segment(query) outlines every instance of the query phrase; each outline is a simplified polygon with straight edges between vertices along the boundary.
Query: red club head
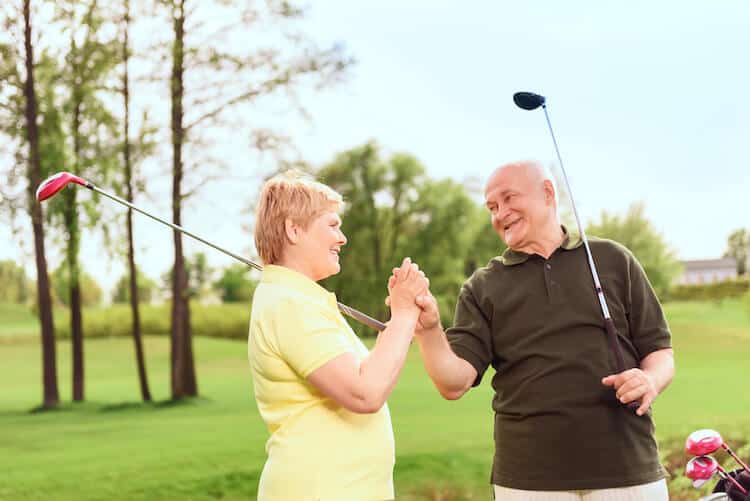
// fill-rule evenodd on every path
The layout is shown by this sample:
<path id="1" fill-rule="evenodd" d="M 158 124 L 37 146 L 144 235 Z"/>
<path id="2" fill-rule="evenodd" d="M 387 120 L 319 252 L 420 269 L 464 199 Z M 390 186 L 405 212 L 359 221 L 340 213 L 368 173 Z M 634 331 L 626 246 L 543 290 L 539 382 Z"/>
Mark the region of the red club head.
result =
<path id="1" fill-rule="evenodd" d="M 691 459 L 686 466 L 685 475 L 693 481 L 693 486 L 697 488 L 713 477 L 719 468 L 718 462 L 712 456 L 699 456 Z"/>
<path id="2" fill-rule="evenodd" d="M 685 449 L 688 453 L 695 456 L 699 456 L 713 453 L 721 447 L 723 443 L 723 440 L 719 432 L 709 429 L 702 429 L 691 433 L 686 440 Z"/>
<path id="3" fill-rule="evenodd" d="M 88 185 L 83 179 L 68 172 L 60 172 L 46 179 L 38 188 L 36 192 L 36 199 L 40 202 L 52 197 L 56 194 L 71 182 L 84 186 Z"/>

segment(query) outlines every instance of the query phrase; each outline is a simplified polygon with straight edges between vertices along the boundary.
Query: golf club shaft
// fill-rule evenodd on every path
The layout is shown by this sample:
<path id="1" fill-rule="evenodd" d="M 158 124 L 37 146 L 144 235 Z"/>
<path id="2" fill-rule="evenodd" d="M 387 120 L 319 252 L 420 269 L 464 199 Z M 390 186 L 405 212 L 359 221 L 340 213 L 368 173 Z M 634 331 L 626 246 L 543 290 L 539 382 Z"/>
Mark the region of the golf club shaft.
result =
<path id="1" fill-rule="evenodd" d="M 160 218 L 141 209 L 124 199 L 103 190 L 88 181 L 86 187 L 110 199 L 128 207 L 154 220 L 166 225 L 175 230 L 185 234 L 196 240 L 209 246 L 257 270 L 262 271 L 262 266 L 250 260 L 229 251 L 210 242 L 187 230 L 180 226 Z M 339 302 L 338 307 L 341 312 L 359 322 L 378 331 L 383 331 L 386 326 L 381 322 L 357 310 Z"/>
<path id="2" fill-rule="evenodd" d="M 620 345 L 617 339 L 617 335 L 615 326 L 610 314 L 603 291 L 586 235 L 579 216 L 571 188 L 549 117 L 546 104 L 542 104 L 542 106 L 563 176 L 569 196 L 579 232 L 586 252 L 587 258 L 603 316 L 607 333 L 614 352 L 616 366 L 618 373 L 625 370 L 624 359 Z"/>
<path id="3" fill-rule="evenodd" d="M 743 461 L 736 455 L 732 449 L 728 447 L 725 443 L 722 443 L 722 447 L 746 472 L 750 473 L 750 468 L 748 468 L 747 464 Z"/>

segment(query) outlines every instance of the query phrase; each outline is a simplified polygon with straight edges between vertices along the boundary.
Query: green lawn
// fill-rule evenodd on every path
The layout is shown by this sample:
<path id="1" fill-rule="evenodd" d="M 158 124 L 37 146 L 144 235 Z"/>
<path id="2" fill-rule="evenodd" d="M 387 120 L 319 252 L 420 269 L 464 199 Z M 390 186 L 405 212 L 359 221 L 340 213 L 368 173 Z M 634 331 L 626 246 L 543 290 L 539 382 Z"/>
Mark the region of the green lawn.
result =
<path id="1" fill-rule="evenodd" d="M 65 404 L 59 411 L 29 412 L 41 402 L 40 350 L 34 339 L 0 345 L 0 499 L 253 499 L 264 458 L 265 430 L 253 402 L 244 343 L 204 338 L 194 340 L 201 399 L 177 405 L 168 404 L 168 340 L 163 337 L 146 337 L 146 353 L 151 386 L 157 405 L 140 405 L 132 342 L 129 338 L 86 340 L 86 404 Z M 677 354 L 678 374 L 670 389 L 656 402 L 655 415 L 664 462 L 675 474 L 671 482 L 672 500 L 697 499 L 681 472 L 688 457 L 681 451 L 686 434 L 697 428 L 714 427 L 746 458 L 750 455 L 750 392 L 746 390 L 750 353 L 750 320 L 740 302 L 670 304 L 667 308 Z M 491 390 L 487 381 L 457 402 L 440 400 L 423 371 L 417 352 L 413 351 L 390 402 L 397 444 L 396 480 L 398 499 L 460 500 L 489 498 L 488 477 L 492 451 Z M 63 401 L 70 400 L 70 350 L 68 341 L 58 343 L 59 382 Z M 726 454 L 716 454 L 723 462 Z"/>

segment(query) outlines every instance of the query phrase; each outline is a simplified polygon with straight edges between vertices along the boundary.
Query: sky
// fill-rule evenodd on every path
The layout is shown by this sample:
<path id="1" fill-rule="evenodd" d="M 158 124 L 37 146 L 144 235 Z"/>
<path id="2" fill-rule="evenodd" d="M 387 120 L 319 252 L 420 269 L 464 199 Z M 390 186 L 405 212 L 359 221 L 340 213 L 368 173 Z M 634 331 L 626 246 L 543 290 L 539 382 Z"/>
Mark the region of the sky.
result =
<path id="1" fill-rule="evenodd" d="M 740 1 L 694 2 L 621 2 L 579 1 L 563 2 L 327 0 L 311 3 L 304 29 L 323 45 L 339 41 L 357 61 L 344 82 L 321 93 L 302 93 L 311 120 L 284 116 L 286 128 L 304 157 L 315 166 L 323 165 L 339 152 L 375 139 L 385 154 L 407 152 L 419 158 L 432 178 L 484 179 L 496 165 L 519 159 L 535 159 L 556 167 L 556 156 L 542 110 L 522 111 L 511 102 L 514 91 L 526 90 L 543 94 L 579 211 L 584 222 L 600 218 L 601 212 L 624 213 L 632 203 L 643 201 L 646 215 L 681 259 L 716 258 L 724 252 L 728 235 L 737 228 L 750 227 L 749 116 L 750 65 L 746 64 L 750 41 L 750 3 Z M 264 161 L 248 152 L 246 130 L 224 131 L 219 152 L 230 168 L 225 178 L 205 186 L 183 216 L 184 227 L 235 252 L 252 255 L 249 206 L 257 189 Z M 167 228 L 136 216 L 137 260 L 147 274 L 156 278 L 172 265 L 172 234 Z M 100 235 L 85 236 L 81 254 L 88 270 L 108 289 L 123 272 L 123 259 L 104 253 Z M 150 165 L 149 197 L 135 203 L 168 219 L 170 187 L 165 165 Z M 0 258 L 16 259 L 34 275 L 33 249 L 29 234 L 12 235 L 4 220 L 0 230 Z M 204 251 L 214 266 L 226 266 L 232 260 L 204 246 L 186 242 L 186 253 Z M 62 257 L 53 248 L 49 254 L 53 267 Z"/>

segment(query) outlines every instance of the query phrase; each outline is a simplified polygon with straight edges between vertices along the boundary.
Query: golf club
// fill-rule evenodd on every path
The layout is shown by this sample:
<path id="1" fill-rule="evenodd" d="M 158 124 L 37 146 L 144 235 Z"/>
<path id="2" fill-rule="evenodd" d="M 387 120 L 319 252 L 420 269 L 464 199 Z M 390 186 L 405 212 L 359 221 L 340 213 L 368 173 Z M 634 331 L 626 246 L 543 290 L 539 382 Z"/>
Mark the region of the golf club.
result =
<path id="1" fill-rule="evenodd" d="M 578 213 L 572 191 L 563 163 L 547 110 L 545 97 L 531 92 L 516 92 L 513 97 L 515 104 L 525 110 L 534 110 L 542 106 L 545 116 L 566 186 L 579 232 L 586 252 L 588 262 L 604 319 L 605 328 L 608 336 L 610 347 L 614 355 L 616 371 L 621 374 L 625 369 L 624 358 L 620 344 L 617 338 L 617 331 L 610 314 L 585 232 Z M 631 402 L 627 406 L 634 410 L 640 406 L 637 402 Z"/>
<path id="2" fill-rule="evenodd" d="M 705 482 L 709 480 L 718 472 L 719 476 L 726 481 L 732 482 L 743 494 L 747 494 L 747 490 L 733 477 L 727 473 L 725 469 L 711 456 L 703 455 L 691 459 L 686 466 L 685 475 L 693 481 L 693 486 L 697 488 L 701 487 Z"/>
<path id="3" fill-rule="evenodd" d="M 36 199 L 41 202 L 50 198 L 70 184 L 77 184 L 85 187 L 117 202 L 191 237 L 196 240 L 224 253 L 245 264 L 262 272 L 262 266 L 250 260 L 231 252 L 208 241 L 175 224 L 169 222 L 140 209 L 126 200 L 105 191 L 82 178 L 68 172 L 60 172 L 43 181 L 36 191 Z M 385 330 L 385 324 L 353 308 L 338 302 L 338 307 L 341 312 L 367 326 L 380 331 Z"/>
<path id="4" fill-rule="evenodd" d="M 701 429 L 690 434 L 686 440 L 685 449 L 689 454 L 696 456 L 711 454 L 720 448 L 723 448 L 746 472 L 750 473 L 750 469 L 732 450 L 725 442 L 718 431 L 710 429 Z"/>

